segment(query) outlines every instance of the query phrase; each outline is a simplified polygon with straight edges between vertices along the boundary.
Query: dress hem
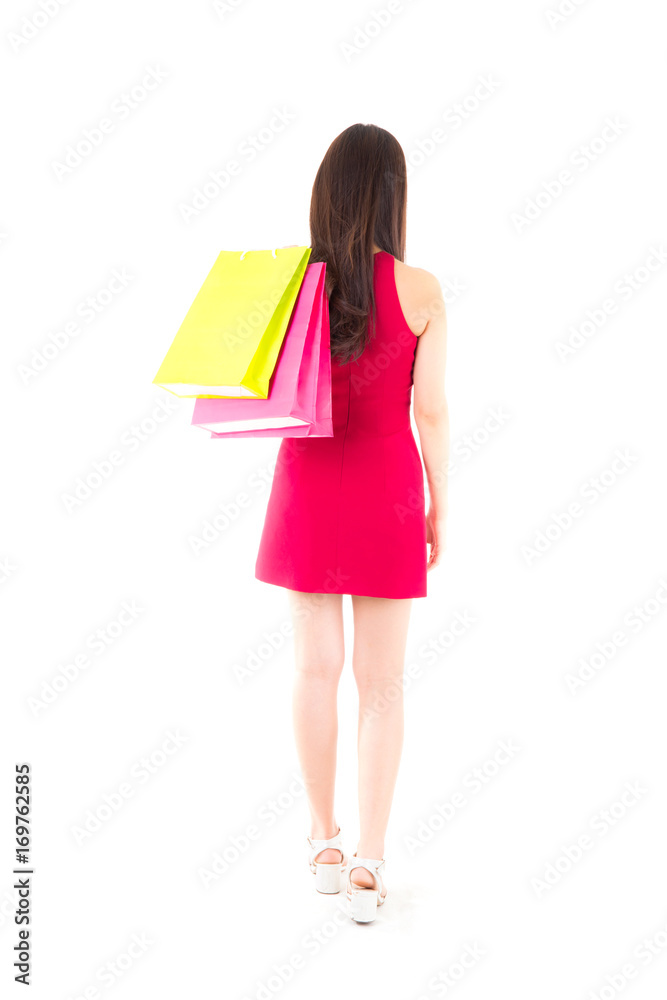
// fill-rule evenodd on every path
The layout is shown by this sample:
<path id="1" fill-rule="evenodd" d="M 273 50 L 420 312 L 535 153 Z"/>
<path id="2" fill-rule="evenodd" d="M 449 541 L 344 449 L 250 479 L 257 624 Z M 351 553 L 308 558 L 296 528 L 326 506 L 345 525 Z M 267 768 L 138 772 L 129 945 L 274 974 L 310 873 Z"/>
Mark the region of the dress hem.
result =
<path id="1" fill-rule="evenodd" d="M 364 596 L 388 599 L 413 599 L 424 598 L 428 596 L 427 592 L 410 594 L 364 593 L 353 592 L 340 588 L 315 589 L 311 588 L 302 588 L 289 583 L 282 583 L 259 576 L 255 572 L 255 579 L 259 581 L 273 586 L 277 586 L 300 593 L 308 593 L 337 594 L 353 596 Z"/>

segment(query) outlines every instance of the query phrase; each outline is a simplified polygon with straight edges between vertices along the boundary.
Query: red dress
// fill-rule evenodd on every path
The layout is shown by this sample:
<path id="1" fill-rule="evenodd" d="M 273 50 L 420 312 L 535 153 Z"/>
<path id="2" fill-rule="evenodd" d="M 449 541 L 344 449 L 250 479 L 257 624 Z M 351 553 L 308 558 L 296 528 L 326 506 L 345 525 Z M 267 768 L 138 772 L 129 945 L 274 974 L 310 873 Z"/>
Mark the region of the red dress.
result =
<path id="1" fill-rule="evenodd" d="M 375 254 L 374 277 L 377 316 L 374 336 L 357 362 L 341 364 L 332 358 L 333 437 L 283 438 L 279 450 L 255 570 L 256 579 L 298 591 L 363 595 L 388 598 L 426 597 L 427 563 L 424 472 L 410 423 L 413 365 L 418 338 L 408 327 L 398 299 L 394 274 L 394 258 L 384 250 Z"/>

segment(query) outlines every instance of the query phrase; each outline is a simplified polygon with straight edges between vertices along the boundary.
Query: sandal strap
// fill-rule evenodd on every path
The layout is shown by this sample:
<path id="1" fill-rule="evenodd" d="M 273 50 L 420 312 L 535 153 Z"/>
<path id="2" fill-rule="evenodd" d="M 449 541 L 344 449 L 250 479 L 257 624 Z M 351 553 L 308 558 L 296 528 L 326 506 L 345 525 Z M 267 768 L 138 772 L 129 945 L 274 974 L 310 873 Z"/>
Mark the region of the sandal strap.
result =
<path id="1" fill-rule="evenodd" d="M 353 855 L 348 858 L 348 881 L 352 881 L 350 880 L 351 873 L 354 868 L 363 868 L 370 872 L 375 878 L 378 884 L 378 889 L 381 895 L 383 894 L 384 886 L 383 878 L 385 859 L 377 859 L 361 858 Z"/>
<path id="2" fill-rule="evenodd" d="M 313 839 L 307 836 L 308 847 L 309 863 L 312 865 L 316 856 L 324 850 L 329 849 L 339 850 L 341 854 L 341 861 L 344 862 L 345 858 L 342 845 L 342 836 L 340 828 L 334 837 L 327 839 Z"/>

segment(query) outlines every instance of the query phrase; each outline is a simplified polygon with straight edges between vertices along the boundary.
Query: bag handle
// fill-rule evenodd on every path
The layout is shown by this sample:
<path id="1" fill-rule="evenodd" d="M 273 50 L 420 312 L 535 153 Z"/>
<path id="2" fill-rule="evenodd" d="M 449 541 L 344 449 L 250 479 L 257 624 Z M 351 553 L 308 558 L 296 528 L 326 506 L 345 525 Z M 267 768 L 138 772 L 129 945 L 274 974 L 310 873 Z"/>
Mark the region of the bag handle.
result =
<path id="1" fill-rule="evenodd" d="M 240 261 L 243 261 L 244 257 L 248 252 L 253 252 L 249 250 L 245 250 L 247 251 L 243 251 L 240 255 Z M 276 249 L 273 249 L 272 252 L 273 259 L 277 259 Z"/>

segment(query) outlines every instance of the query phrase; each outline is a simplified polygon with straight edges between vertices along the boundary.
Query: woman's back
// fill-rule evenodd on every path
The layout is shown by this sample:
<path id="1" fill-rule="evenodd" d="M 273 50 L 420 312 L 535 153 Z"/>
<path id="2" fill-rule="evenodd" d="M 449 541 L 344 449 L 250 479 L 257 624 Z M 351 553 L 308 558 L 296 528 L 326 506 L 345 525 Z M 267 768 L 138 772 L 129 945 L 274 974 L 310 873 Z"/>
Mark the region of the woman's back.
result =
<path id="1" fill-rule="evenodd" d="M 255 571 L 256 578 L 298 591 L 340 593 L 396 598 L 426 596 L 426 564 L 427 560 L 423 468 L 410 423 L 410 406 L 417 337 L 411 330 L 400 306 L 394 274 L 395 258 L 381 250 L 374 258 L 375 318 L 371 338 L 359 360 L 342 364 L 332 358 L 332 393 L 333 437 L 284 438 L 280 446 Z"/>
<path id="2" fill-rule="evenodd" d="M 395 279 L 395 258 L 384 251 L 375 253 L 374 266 L 374 283 L 376 314 L 370 341 L 358 361 L 342 364 L 332 360 L 332 399 L 334 435 L 366 434 L 385 436 L 410 427 L 409 412 L 413 379 L 413 367 L 418 337 L 411 331 L 404 316 L 398 296 Z"/>

